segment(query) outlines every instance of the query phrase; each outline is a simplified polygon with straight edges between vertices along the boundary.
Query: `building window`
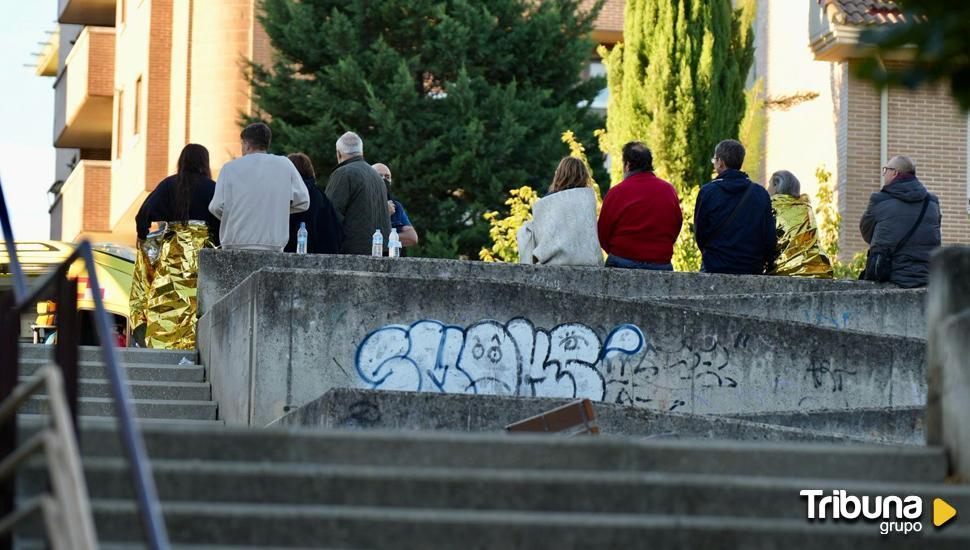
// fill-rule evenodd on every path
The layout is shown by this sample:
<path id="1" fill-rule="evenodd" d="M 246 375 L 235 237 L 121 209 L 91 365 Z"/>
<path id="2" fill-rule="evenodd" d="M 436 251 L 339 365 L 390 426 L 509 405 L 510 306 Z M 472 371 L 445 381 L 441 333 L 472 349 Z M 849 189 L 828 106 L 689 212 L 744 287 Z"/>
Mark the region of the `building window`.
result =
<path id="1" fill-rule="evenodd" d="M 607 109 L 609 98 L 609 90 L 608 87 L 601 90 L 594 99 L 592 105 L 592 109 L 605 115 Z M 601 77 L 606 76 L 607 73 L 605 65 L 599 60 L 590 63 L 590 77 Z"/>
<path id="2" fill-rule="evenodd" d="M 119 90 L 117 98 L 117 126 L 115 134 L 116 138 L 116 151 L 115 158 L 121 159 L 122 154 L 123 145 L 124 139 L 124 123 L 123 115 L 124 95 L 123 90 Z"/>
<path id="3" fill-rule="evenodd" d="M 142 77 L 140 76 L 136 79 L 134 91 L 135 96 L 134 100 L 135 100 L 133 116 L 133 122 L 134 126 L 133 131 L 133 135 L 138 135 L 140 132 L 140 127 L 142 107 Z"/>

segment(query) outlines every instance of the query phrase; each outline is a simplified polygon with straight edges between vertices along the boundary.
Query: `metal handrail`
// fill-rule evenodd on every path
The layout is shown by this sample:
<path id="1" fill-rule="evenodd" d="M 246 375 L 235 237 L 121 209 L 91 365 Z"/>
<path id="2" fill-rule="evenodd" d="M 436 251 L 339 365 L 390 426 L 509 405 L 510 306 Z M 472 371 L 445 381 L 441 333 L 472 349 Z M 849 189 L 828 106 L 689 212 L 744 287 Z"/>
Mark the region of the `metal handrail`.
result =
<path id="1" fill-rule="evenodd" d="M 43 451 L 47 458 L 49 475 L 53 485 L 53 497 L 45 495 L 36 498 L 32 504 L 9 513 L 0 520 L 0 535 L 9 535 L 17 525 L 38 510 L 42 511 L 47 526 L 48 538 L 55 550 L 96 550 L 98 546 L 87 489 L 80 461 L 80 454 L 65 394 L 63 377 L 56 367 L 47 364 L 32 379 L 18 385 L 15 391 L 0 403 L 0 421 L 16 420 L 17 408 L 40 390 L 46 389 L 52 422 L 50 428 L 43 430 L 29 439 L 0 462 L 0 480 L 12 479 L 18 467 L 33 455 Z"/>
<path id="2" fill-rule="evenodd" d="M 0 182 L 0 220 L 13 279 L 13 294 L 0 297 L 0 399 L 4 399 L 15 388 L 19 370 L 18 353 L 19 317 L 26 308 L 55 289 L 59 299 L 58 340 L 56 351 L 57 363 L 63 368 L 68 403 L 74 428 L 77 434 L 78 354 L 77 323 L 77 281 L 66 280 L 71 265 L 77 260 L 83 260 L 95 308 L 94 318 L 103 361 L 108 373 L 123 447 L 129 463 L 133 487 L 137 498 L 139 514 L 148 546 L 153 550 L 166 550 L 170 546 L 141 432 L 134 418 L 133 407 L 128 391 L 127 378 L 118 360 L 96 270 L 90 242 L 84 239 L 69 257 L 30 292 L 17 255 L 16 246 L 3 189 Z M 0 422 L 0 449 L 10 453 L 17 442 L 16 421 L 7 423 Z M 0 487 L 0 514 L 6 515 L 13 511 L 15 486 L 6 480 Z M 0 540 L 0 550 L 12 546 L 12 539 L 3 536 Z M 11 368 L 2 368 L 8 360 Z"/>

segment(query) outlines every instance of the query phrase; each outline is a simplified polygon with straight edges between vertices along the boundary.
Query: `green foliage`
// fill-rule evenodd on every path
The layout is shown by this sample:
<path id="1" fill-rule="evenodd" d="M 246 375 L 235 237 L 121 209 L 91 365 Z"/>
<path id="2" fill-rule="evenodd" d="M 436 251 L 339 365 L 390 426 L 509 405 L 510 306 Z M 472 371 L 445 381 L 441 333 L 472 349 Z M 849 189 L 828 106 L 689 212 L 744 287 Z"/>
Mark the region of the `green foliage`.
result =
<path id="1" fill-rule="evenodd" d="M 912 88 L 929 83 L 948 83 L 952 94 L 964 111 L 970 110 L 970 16 L 970 2 L 947 0 L 894 0 L 907 14 L 904 21 L 893 25 L 875 26 L 865 29 L 859 41 L 875 46 L 869 58 L 858 65 L 857 75 L 880 85 L 901 85 Z M 904 50 L 913 58 L 905 64 L 887 67 L 882 61 L 889 53 Z"/>
<path id="2" fill-rule="evenodd" d="M 532 206 L 539 200 L 539 195 L 528 185 L 509 191 L 509 198 L 504 202 L 509 208 L 509 215 L 503 218 L 499 218 L 499 212 L 495 211 L 486 212 L 482 217 L 490 224 L 489 235 L 492 241 L 491 247 L 480 249 L 479 258 L 487 262 L 508 262 L 515 263 L 519 261 L 516 234 L 523 224 L 532 219 Z"/>
<path id="3" fill-rule="evenodd" d="M 741 9 L 733 10 L 731 0 L 628 0 L 625 7 L 624 42 L 608 52 L 602 49 L 610 91 L 606 146 L 613 158 L 618 158 L 624 143 L 641 139 L 653 149 L 656 172 L 683 191 L 708 181 L 711 171 L 710 158 L 714 147 L 720 140 L 736 136 L 745 110 L 745 79 L 753 61 L 753 37 L 751 26 L 755 2 L 746 0 Z M 612 163 L 612 179 L 615 184 L 623 176 L 621 163 Z"/>
<path id="4" fill-rule="evenodd" d="M 606 65 L 610 93 L 606 134 L 599 136 L 601 147 L 615 159 L 621 158 L 622 145 L 633 140 L 644 141 L 653 150 L 656 173 L 674 184 L 681 198 L 685 221 L 684 228 L 675 246 L 673 264 L 680 271 L 694 271 L 700 268 L 700 254 L 694 242 L 692 221 L 697 188 L 711 177 L 710 157 L 716 144 L 722 139 L 737 137 L 747 101 L 744 86 L 754 55 L 752 24 L 755 16 L 756 0 L 743 0 L 736 11 L 729 0 L 627 0 L 624 18 L 624 41 L 609 51 L 601 47 L 599 51 Z M 622 179 L 622 163 L 614 160 L 611 167 L 613 185 Z M 753 133 L 756 122 L 753 114 L 748 129 Z"/>
<path id="5" fill-rule="evenodd" d="M 832 174 L 822 165 L 816 168 L 817 191 L 816 195 L 817 203 L 815 211 L 818 228 L 818 242 L 822 253 L 834 260 L 837 256 L 839 251 L 839 239 L 842 219 L 835 202 L 834 186 L 831 180 Z"/>
<path id="6" fill-rule="evenodd" d="M 816 214 L 816 218 L 818 225 L 818 240 L 821 251 L 832 260 L 834 275 L 836 279 L 857 279 L 859 274 L 865 266 L 866 258 L 866 252 L 857 252 L 848 263 L 841 262 L 838 255 L 840 250 L 839 241 L 842 219 L 835 203 L 834 185 L 831 180 L 832 174 L 823 165 L 816 168 L 816 177 L 818 184 Z"/>
<path id="7" fill-rule="evenodd" d="M 697 246 L 694 238 L 693 217 L 697 197 L 700 187 L 696 186 L 686 190 L 680 197 L 684 220 L 684 224 L 676 242 L 674 246 L 672 261 L 675 270 L 685 272 L 695 272 L 700 270 L 702 258 L 701 253 Z"/>
<path id="8" fill-rule="evenodd" d="M 273 66 L 252 66 L 253 99 L 261 115 L 274 130 L 273 152 L 305 151 L 314 160 L 322 187 L 335 165 L 334 141 L 347 129 L 363 136 L 367 160 L 389 164 L 395 176 L 394 192 L 423 236 L 419 255 L 474 255 L 488 240 L 488 225 L 481 215 L 501 207 L 509 190 L 540 175 L 552 174 L 561 155 L 559 130 L 570 127 L 588 137 L 602 122 L 589 106 L 604 80 L 580 78 L 594 44 L 589 37 L 602 1 L 589 10 L 582 0 L 291 0 L 261 0 L 264 15 L 260 18 L 276 51 Z"/>
<path id="9" fill-rule="evenodd" d="M 746 151 L 745 170 L 754 182 L 767 183 L 764 170 L 766 114 L 763 79 L 758 79 L 745 94 L 746 102 L 745 114 L 739 126 L 739 140 L 745 145 Z"/>

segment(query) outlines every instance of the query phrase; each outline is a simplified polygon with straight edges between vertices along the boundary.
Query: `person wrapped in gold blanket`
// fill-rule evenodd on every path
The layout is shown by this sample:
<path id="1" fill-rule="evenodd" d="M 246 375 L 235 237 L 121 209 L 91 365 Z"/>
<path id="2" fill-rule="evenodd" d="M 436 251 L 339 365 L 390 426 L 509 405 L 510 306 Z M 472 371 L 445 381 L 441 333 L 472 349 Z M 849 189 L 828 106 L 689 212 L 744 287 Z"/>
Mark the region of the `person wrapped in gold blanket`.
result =
<path id="1" fill-rule="evenodd" d="M 138 236 L 137 255 L 130 296 L 130 318 L 133 329 L 133 338 L 137 345 L 153 348 L 193 350 L 196 346 L 196 332 L 198 260 L 201 249 L 218 245 L 219 221 L 207 210 L 216 186 L 211 177 L 208 151 L 202 145 L 190 144 L 185 146 L 178 161 L 178 173 L 162 181 L 145 201 L 136 217 Z M 154 222 L 161 222 L 160 229 L 148 235 L 149 225 Z"/>
<path id="2" fill-rule="evenodd" d="M 769 182 L 768 191 L 772 198 L 772 207 L 776 220 L 778 238 L 774 266 L 768 271 L 768 275 L 775 275 L 818 278 L 833 278 L 833 270 L 831 260 L 822 253 L 818 241 L 818 230 L 813 210 L 808 195 L 800 195 L 800 182 L 790 171 L 778 171 L 772 175 Z"/>

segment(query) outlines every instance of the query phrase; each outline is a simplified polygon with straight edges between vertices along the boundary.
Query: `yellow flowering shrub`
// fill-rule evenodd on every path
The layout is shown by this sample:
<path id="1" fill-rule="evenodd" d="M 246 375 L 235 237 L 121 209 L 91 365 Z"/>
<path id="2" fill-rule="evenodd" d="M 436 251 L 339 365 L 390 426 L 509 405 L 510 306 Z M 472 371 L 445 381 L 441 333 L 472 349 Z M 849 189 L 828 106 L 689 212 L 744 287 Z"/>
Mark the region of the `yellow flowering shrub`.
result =
<path id="1" fill-rule="evenodd" d="M 499 211 L 490 211 L 485 213 L 484 217 L 490 224 L 489 235 L 492 241 L 492 246 L 481 250 L 479 254 L 480 259 L 487 262 L 518 262 L 518 250 L 516 234 L 523 224 L 532 219 L 532 205 L 540 199 L 538 193 L 529 186 L 524 186 L 509 191 L 509 198 L 504 202 L 509 208 L 509 215 L 505 217 L 499 217 Z"/>

